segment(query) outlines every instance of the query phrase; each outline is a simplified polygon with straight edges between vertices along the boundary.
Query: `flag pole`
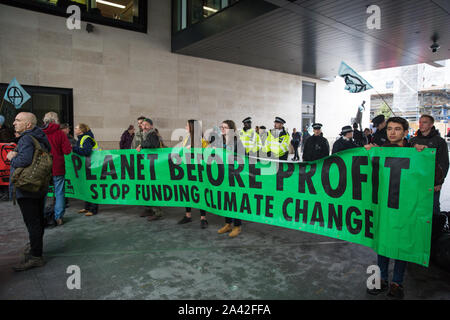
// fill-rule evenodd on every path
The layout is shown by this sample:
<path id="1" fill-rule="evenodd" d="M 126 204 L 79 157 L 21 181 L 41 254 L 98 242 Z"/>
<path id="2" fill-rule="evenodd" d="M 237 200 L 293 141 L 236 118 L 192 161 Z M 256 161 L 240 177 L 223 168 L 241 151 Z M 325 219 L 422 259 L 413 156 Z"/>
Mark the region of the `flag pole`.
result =
<path id="1" fill-rule="evenodd" d="M 395 112 L 393 111 L 389 105 L 385 100 L 381 94 L 374 88 L 374 89 L 379 97 L 380 97 L 387 106 L 394 116 L 396 116 Z"/>

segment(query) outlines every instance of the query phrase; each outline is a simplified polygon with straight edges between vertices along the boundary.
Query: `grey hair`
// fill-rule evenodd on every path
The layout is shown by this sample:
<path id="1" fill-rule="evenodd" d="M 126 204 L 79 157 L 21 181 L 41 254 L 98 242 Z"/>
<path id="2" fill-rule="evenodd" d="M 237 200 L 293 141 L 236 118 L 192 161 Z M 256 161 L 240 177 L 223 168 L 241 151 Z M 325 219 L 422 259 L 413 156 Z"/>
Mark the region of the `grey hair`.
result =
<path id="1" fill-rule="evenodd" d="M 49 112 L 45 114 L 43 121 L 45 124 L 54 123 L 59 124 L 59 118 L 57 113 L 53 112 Z"/>

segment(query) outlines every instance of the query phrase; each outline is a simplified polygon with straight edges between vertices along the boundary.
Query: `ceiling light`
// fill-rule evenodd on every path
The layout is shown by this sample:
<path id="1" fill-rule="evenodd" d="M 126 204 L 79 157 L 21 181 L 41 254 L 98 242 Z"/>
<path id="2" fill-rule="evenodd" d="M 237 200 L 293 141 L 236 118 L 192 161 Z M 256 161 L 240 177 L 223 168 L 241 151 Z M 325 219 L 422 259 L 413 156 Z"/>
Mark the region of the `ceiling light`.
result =
<path id="1" fill-rule="evenodd" d="M 205 6 L 203 6 L 203 9 L 211 12 L 215 12 L 214 13 L 218 11 L 219 10 L 215 9 Z"/>
<path id="2" fill-rule="evenodd" d="M 111 6 L 123 9 L 127 8 L 125 7 L 127 6 L 121 5 L 107 1 L 100 0 L 96 0 L 96 2 L 102 4 Z"/>

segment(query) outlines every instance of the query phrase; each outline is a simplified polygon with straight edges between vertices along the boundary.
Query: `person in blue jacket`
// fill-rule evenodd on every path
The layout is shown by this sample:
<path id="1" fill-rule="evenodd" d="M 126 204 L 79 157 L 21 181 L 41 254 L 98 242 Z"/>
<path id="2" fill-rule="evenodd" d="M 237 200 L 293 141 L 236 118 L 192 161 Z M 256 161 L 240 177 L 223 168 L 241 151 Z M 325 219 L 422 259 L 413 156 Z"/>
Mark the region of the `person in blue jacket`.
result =
<path id="1" fill-rule="evenodd" d="M 77 137 L 77 145 L 73 147 L 73 152 L 81 156 L 90 157 L 93 151 L 94 150 L 98 149 L 98 145 L 94 138 L 94 136 L 91 130 L 86 124 L 80 123 L 74 128 L 74 132 Z M 80 210 L 79 213 L 85 213 L 85 216 L 92 216 L 98 213 L 98 204 L 91 203 L 86 201 L 84 209 Z"/>
<path id="2" fill-rule="evenodd" d="M 29 234 L 29 242 L 23 250 L 23 259 L 17 266 L 12 267 L 16 271 L 24 271 L 36 267 L 41 267 L 46 264 L 42 256 L 43 250 L 43 240 L 45 225 L 44 212 L 45 200 L 48 189 L 48 186 L 36 192 L 28 192 L 14 187 L 12 180 L 13 174 L 17 168 L 24 168 L 32 165 L 35 148 L 33 137 L 37 140 L 42 148 L 49 152 L 51 148 L 50 144 L 44 132 L 36 126 L 37 120 L 34 114 L 26 112 L 22 112 L 17 115 L 13 124 L 16 132 L 19 136 L 16 148 L 8 153 L 7 158 L 10 162 L 10 182 L 9 186 L 11 196 L 14 192 L 18 203 L 26 226 Z"/>

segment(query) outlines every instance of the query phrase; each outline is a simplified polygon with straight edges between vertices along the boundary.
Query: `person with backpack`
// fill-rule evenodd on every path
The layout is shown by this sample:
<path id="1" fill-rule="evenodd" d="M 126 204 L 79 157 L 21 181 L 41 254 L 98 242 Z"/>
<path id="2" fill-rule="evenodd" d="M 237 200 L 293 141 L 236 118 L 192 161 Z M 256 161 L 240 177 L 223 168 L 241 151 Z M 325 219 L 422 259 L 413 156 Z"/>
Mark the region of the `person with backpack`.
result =
<path id="1" fill-rule="evenodd" d="M 63 223 L 63 218 L 65 210 L 65 165 L 64 155 L 69 155 L 72 151 L 72 147 L 66 135 L 60 128 L 58 115 L 54 112 L 49 112 L 45 114 L 43 121 L 44 125 L 43 130 L 47 137 L 51 146 L 51 153 L 53 157 L 53 167 L 52 171 L 53 179 L 55 203 L 54 208 L 54 218 L 57 226 L 61 226 Z"/>
<path id="2" fill-rule="evenodd" d="M 16 132 L 19 133 L 18 144 L 14 151 L 8 152 L 7 159 L 11 161 L 10 182 L 10 191 L 13 195 L 13 200 L 17 199 L 29 236 L 29 242 L 23 250 L 23 259 L 19 264 L 13 267 L 14 271 L 24 271 L 36 267 L 41 267 L 45 265 L 43 257 L 43 239 L 45 227 L 44 212 L 45 200 L 51 176 L 51 157 L 49 154 L 51 147 L 49 142 L 44 132 L 36 126 L 37 120 L 34 114 L 26 112 L 22 112 L 17 115 L 13 124 Z M 24 176 L 20 174 L 28 168 L 35 169 L 36 175 L 32 177 L 29 173 Z M 41 168 L 37 168 L 37 157 L 43 154 L 47 153 L 47 158 L 41 157 L 44 161 L 40 164 Z M 30 189 L 22 182 L 30 183 L 27 179 L 32 179 L 33 191 L 25 191 Z M 46 170 L 40 170 L 44 165 Z"/>
<path id="3" fill-rule="evenodd" d="M 86 124 L 80 123 L 74 128 L 74 132 L 77 137 L 77 145 L 73 147 L 73 152 L 77 154 L 86 157 L 90 157 L 93 151 L 99 149 L 98 145 L 95 139 L 94 140 L 94 135 L 90 129 Z M 92 216 L 98 213 L 98 204 L 92 203 L 86 201 L 85 204 L 84 209 L 80 210 L 79 213 L 83 213 L 87 216 Z"/>

